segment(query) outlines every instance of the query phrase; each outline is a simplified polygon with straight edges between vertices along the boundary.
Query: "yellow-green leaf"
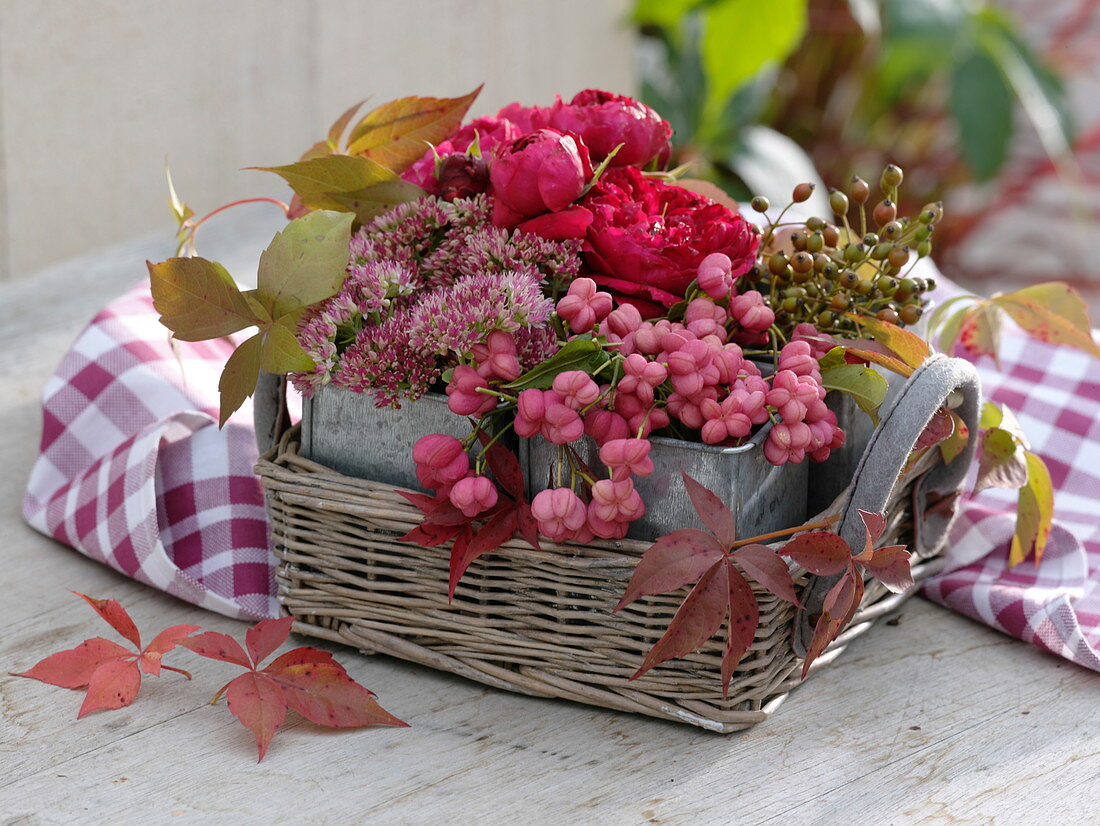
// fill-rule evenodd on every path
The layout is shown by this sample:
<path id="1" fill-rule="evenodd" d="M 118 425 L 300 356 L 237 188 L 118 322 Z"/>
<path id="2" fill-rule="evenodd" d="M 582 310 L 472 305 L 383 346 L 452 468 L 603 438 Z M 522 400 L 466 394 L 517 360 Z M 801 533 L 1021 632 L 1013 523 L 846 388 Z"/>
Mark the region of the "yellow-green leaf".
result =
<path id="1" fill-rule="evenodd" d="M 888 384 L 884 377 L 872 368 L 858 364 L 843 364 L 822 369 L 821 374 L 823 386 L 830 390 L 837 390 L 851 395 L 859 407 L 877 423 L 877 412 L 886 395 Z"/>
<path id="2" fill-rule="evenodd" d="M 1049 472 L 1042 458 L 1032 453 L 1026 453 L 1027 481 L 1019 491 L 1016 531 L 1011 543 L 1009 561 L 1010 567 L 1022 563 L 1033 553 L 1036 565 L 1040 562 L 1047 543 L 1052 526 L 1054 501 L 1053 496 L 1053 487 Z"/>
<path id="3" fill-rule="evenodd" d="M 429 145 L 436 145 L 451 136 L 457 129 L 470 106 L 481 90 L 480 86 L 469 94 L 457 98 L 445 99 L 425 97 L 410 97 L 392 101 L 368 113 L 352 130 L 349 137 L 348 154 L 369 158 L 399 174 L 425 154 Z"/>
<path id="4" fill-rule="evenodd" d="M 1100 358 L 1100 349 L 1092 339 L 1091 326 L 1084 303 L 1064 283 L 1045 284 L 996 297 L 990 300 L 1000 307 L 1023 329 L 1035 338 L 1048 343 L 1073 347 Z"/>
<path id="5" fill-rule="evenodd" d="M 385 211 L 398 204 L 416 200 L 426 195 L 425 191 L 417 185 L 397 179 L 375 184 L 359 191 L 339 194 L 332 193 L 331 197 L 353 213 L 360 222 L 365 223 Z"/>
<path id="6" fill-rule="evenodd" d="M 308 370 L 315 366 L 313 359 L 303 350 L 294 333 L 295 323 L 292 317 L 288 316 L 279 320 L 265 331 L 259 361 L 260 368 L 266 372 L 276 374 Z"/>
<path id="7" fill-rule="evenodd" d="M 220 405 L 220 417 L 219 426 L 223 426 L 231 415 L 254 393 L 260 370 L 260 357 L 264 333 L 260 332 L 240 344 L 228 360 L 219 379 Z"/>
<path id="8" fill-rule="evenodd" d="M 258 320 L 234 281 L 222 265 L 199 257 L 171 258 L 157 264 L 147 263 L 154 306 L 160 316 L 160 321 L 181 340 L 196 341 L 222 337 L 256 324 Z"/>
<path id="9" fill-rule="evenodd" d="M 958 334 L 958 343 L 975 358 L 985 355 L 991 355 L 996 361 L 1003 319 L 1002 309 L 986 300 L 977 304 L 963 321 Z"/>
<path id="10" fill-rule="evenodd" d="M 1027 482 L 1028 473 L 1024 448 L 1009 431 L 998 428 L 994 428 L 983 432 L 981 439 L 981 450 L 978 473 L 974 489 L 975 494 L 992 487 L 1019 488 Z"/>
<path id="11" fill-rule="evenodd" d="M 258 288 L 254 295 L 275 319 L 332 296 L 344 282 L 349 254 L 350 231 L 353 216 L 347 213 L 320 210 L 309 213 L 291 222 L 276 236 L 260 257 L 258 268 Z"/>
<path id="12" fill-rule="evenodd" d="M 1004 414 L 1003 409 L 995 403 L 986 401 L 983 405 L 980 413 L 979 426 L 984 430 L 998 427 L 1002 422 Z"/>
<path id="13" fill-rule="evenodd" d="M 901 360 L 874 350 L 863 348 L 845 346 L 846 352 L 859 359 L 871 362 L 900 375 L 904 377 L 910 377 L 916 369 Z"/>
<path id="14" fill-rule="evenodd" d="M 250 167 L 257 170 L 274 172 L 284 178 L 301 199 L 304 205 L 313 209 L 347 211 L 346 207 L 331 197 L 332 192 L 338 194 L 358 191 L 377 183 L 396 178 L 394 172 L 369 158 L 335 154 L 277 167 Z"/>
<path id="15" fill-rule="evenodd" d="M 849 317 L 867 330 L 875 340 L 897 355 L 900 360 L 911 367 L 918 367 L 933 354 L 928 342 L 910 331 L 871 316 L 863 316 L 855 314 L 848 314 Z"/>
<path id="16" fill-rule="evenodd" d="M 354 117 L 366 101 L 365 98 L 347 109 L 331 126 L 328 132 L 327 139 L 327 143 L 332 152 L 339 152 L 344 133 Z"/>

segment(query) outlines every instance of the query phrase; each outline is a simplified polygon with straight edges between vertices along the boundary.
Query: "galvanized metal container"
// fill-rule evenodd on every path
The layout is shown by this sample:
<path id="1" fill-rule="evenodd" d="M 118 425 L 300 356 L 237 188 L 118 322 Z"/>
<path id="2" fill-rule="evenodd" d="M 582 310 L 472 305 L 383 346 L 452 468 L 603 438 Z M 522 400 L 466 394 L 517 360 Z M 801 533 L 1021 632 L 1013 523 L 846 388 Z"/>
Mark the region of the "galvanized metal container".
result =
<path id="1" fill-rule="evenodd" d="M 807 464 L 773 466 L 764 458 L 762 446 L 770 430 L 770 423 L 744 445 L 737 447 L 720 447 L 655 436 L 650 438 L 654 472 L 648 477 L 635 477 L 635 484 L 646 505 L 646 515 L 632 524 L 628 536 L 640 540 L 650 540 L 674 530 L 699 524 L 681 479 L 682 470 L 718 495 L 732 508 L 739 537 L 748 537 L 801 524 L 806 519 Z M 558 446 L 539 437 L 521 444 L 520 460 L 527 476 L 529 496 L 552 486 L 551 473 L 559 455 Z M 595 443 L 587 436 L 573 446 L 582 461 L 596 472 L 604 472 Z"/>
<path id="2" fill-rule="evenodd" d="M 854 477 L 855 470 L 874 430 L 874 424 L 869 416 L 861 410 L 850 394 L 833 391 L 826 396 L 826 404 L 836 414 L 839 426 L 845 431 L 845 443 L 841 448 L 831 451 L 829 459 L 822 463 L 809 461 L 808 480 L 807 513 L 811 516 L 824 510 L 843 492 Z"/>
<path id="3" fill-rule="evenodd" d="M 301 434 L 303 456 L 342 473 L 383 483 L 420 490 L 411 456 L 412 447 L 422 435 L 439 433 L 465 438 L 470 432 L 469 420 L 450 412 L 445 395 L 428 394 L 416 401 L 404 401 L 400 409 L 376 408 L 373 394 L 358 394 L 339 387 L 324 386 L 312 398 L 304 400 Z"/>

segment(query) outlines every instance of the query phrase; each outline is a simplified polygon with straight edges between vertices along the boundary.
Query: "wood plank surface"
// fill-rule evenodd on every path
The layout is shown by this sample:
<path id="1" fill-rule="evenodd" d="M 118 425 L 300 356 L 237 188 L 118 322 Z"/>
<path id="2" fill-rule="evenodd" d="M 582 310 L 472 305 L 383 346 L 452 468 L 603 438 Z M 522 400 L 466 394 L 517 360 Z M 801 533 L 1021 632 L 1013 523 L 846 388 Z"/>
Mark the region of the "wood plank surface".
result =
<path id="1" fill-rule="evenodd" d="M 235 669 L 181 652 L 172 661 L 195 672 L 194 683 L 170 674 L 147 681 L 135 706 L 75 720 L 81 695 L 5 674 L 25 669 L 49 653 L 111 631 L 66 588 L 121 600 L 144 629 L 186 622 L 239 635 L 246 625 L 208 613 L 129 580 L 32 531 L 20 520 L 19 503 L 39 437 L 38 398 L 41 386 L 77 331 L 106 300 L 143 276 L 144 259 L 169 253 L 167 232 L 0 288 L 0 411 L 6 426 L 0 445 L 0 551 L 5 586 L 0 611 L 0 824 L 105 823 L 469 823 L 729 824 L 1092 823 L 1100 817 L 1100 676 L 1024 645 L 921 599 L 908 602 L 897 625 L 882 624 L 854 642 L 840 658 L 791 695 L 772 720 L 746 732 L 728 736 L 564 702 L 517 696 L 404 662 L 332 647 L 352 674 L 413 727 L 333 733 L 291 717 L 259 765 L 251 735 L 208 697 Z M 267 216 L 245 210 L 205 235 L 204 250 L 240 273 L 274 229 Z"/>

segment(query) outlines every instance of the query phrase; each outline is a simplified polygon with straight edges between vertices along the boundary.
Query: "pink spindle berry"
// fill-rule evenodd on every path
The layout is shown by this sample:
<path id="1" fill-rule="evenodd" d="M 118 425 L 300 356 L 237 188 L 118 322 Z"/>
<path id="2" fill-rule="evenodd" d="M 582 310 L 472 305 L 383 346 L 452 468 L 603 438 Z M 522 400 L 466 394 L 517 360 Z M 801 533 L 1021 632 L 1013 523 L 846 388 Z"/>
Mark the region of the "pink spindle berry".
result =
<path id="1" fill-rule="evenodd" d="M 610 470 L 612 480 L 623 480 L 631 475 L 646 476 L 652 474 L 654 467 L 650 454 L 651 444 L 647 439 L 629 438 L 610 441 L 604 444 L 599 451 L 600 461 Z"/>
<path id="2" fill-rule="evenodd" d="M 772 389 L 767 394 L 767 404 L 775 408 L 786 424 L 793 424 L 804 420 L 810 405 L 819 400 L 819 384 L 810 376 L 799 376 L 789 370 L 780 370 L 773 379 Z"/>
<path id="3" fill-rule="evenodd" d="M 515 424 L 516 433 L 522 437 L 529 438 L 537 434 L 556 444 L 564 444 L 575 441 L 584 434 L 584 423 L 577 411 L 566 405 L 558 392 L 551 390 L 528 389 L 521 392 L 518 397 Z"/>
<path id="4" fill-rule="evenodd" d="M 811 445 L 812 435 L 809 426 L 803 422 L 797 422 L 792 424 L 780 423 L 773 426 L 764 445 L 764 454 L 766 459 L 775 466 L 787 463 L 799 463 L 805 458 L 806 450 Z"/>
<path id="5" fill-rule="evenodd" d="M 569 407 L 578 410 L 593 403 L 599 398 L 600 392 L 599 387 L 588 374 L 579 370 L 561 372 L 553 380 L 552 387 L 561 397 L 564 404 Z"/>
<path id="6" fill-rule="evenodd" d="M 423 487 L 432 489 L 449 487 L 467 476 L 469 469 L 469 458 L 462 443 L 452 436 L 441 434 L 430 434 L 422 437 L 415 443 L 412 452 L 417 477 Z"/>
<path id="7" fill-rule="evenodd" d="M 472 354 L 478 365 L 477 370 L 478 374 L 487 380 L 497 379 L 507 382 L 514 381 L 520 374 L 521 370 L 515 341 L 512 335 L 502 330 L 495 330 L 490 332 L 485 342 L 473 345 Z"/>
<path id="8" fill-rule="evenodd" d="M 604 409 L 598 408 L 592 410 L 584 416 L 585 433 L 593 439 L 598 446 L 613 440 L 626 438 L 630 431 L 626 420 L 620 413 Z"/>
<path id="9" fill-rule="evenodd" d="M 804 340 L 795 340 L 785 345 L 780 352 L 778 359 L 778 370 L 788 370 L 800 376 L 812 376 L 816 379 L 820 380 L 820 370 L 818 361 L 813 354 L 811 344 Z"/>
<path id="10" fill-rule="evenodd" d="M 612 297 L 609 293 L 598 291 L 595 281 L 589 278 L 583 277 L 575 279 L 570 285 L 567 294 L 559 300 L 556 309 L 559 316 L 567 322 L 574 333 L 584 333 L 592 330 L 596 323 L 604 320 L 612 310 Z"/>
<path id="11" fill-rule="evenodd" d="M 685 309 L 684 323 L 687 329 L 701 338 L 710 335 L 718 335 L 723 341 L 726 335 L 724 326 L 727 320 L 726 311 L 709 298 L 699 297 L 692 300 Z"/>
<path id="12" fill-rule="evenodd" d="M 545 489 L 534 496 L 531 502 L 531 511 L 538 524 L 539 532 L 553 541 L 563 541 L 576 538 L 577 534 L 585 528 L 587 517 L 587 510 L 585 504 L 575 492 L 568 488 Z"/>
<path id="13" fill-rule="evenodd" d="M 634 353 L 625 358 L 622 365 L 624 374 L 617 384 L 617 389 L 622 392 L 633 394 L 647 404 L 652 404 L 654 396 L 654 389 L 666 380 L 668 372 L 666 367 L 662 363 L 650 361 L 640 354 Z"/>
<path id="14" fill-rule="evenodd" d="M 448 495 L 452 504 L 462 512 L 465 517 L 472 518 L 496 505 L 498 500 L 497 489 L 491 480 L 483 476 L 467 476 L 454 484 Z"/>
<path id="15" fill-rule="evenodd" d="M 608 328 L 615 334 L 621 337 L 625 337 L 629 334 L 634 332 L 642 326 L 643 320 L 638 309 L 631 304 L 622 304 L 612 311 L 606 319 Z"/>
<path id="16" fill-rule="evenodd" d="M 773 310 L 765 304 L 763 296 L 757 291 L 751 290 L 737 296 L 730 301 L 729 313 L 744 330 L 751 332 L 761 332 L 766 330 L 774 323 L 775 318 Z"/>
<path id="17" fill-rule="evenodd" d="M 701 437 L 706 444 L 720 444 L 728 439 L 738 439 L 747 436 L 751 431 L 753 423 L 750 418 L 741 408 L 741 404 L 747 394 L 734 392 L 721 402 L 705 398 L 700 405 L 700 411 L 706 420 L 701 429 Z M 760 405 L 764 404 L 762 394 L 759 399 Z"/>
<path id="18" fill-rule="evenodd" d="M 561 402 L 553 402 L 547 405 L 541 434 L 549 441 L 556 444 L 568 444 L 581 438 L 584 434 L 584 424 L 578 412 L 574 409 Z"/>
<path id="19" fill-rule="evenodd" d="M 723 298 L 729 294 L 734 285 L 734 280 L 732 276 L 732 261 L 728 256 L 722 253 L 710 253 L 699 264 L 696 277 L 699 288 L 712 298 L 717 299 Z"/>
<path id="20" fill-rule="evenodd" d="M 635 490 L 633 481 L 628 478 L 619 480 L 605 479 L 599 480 L 592 486 L 590 512 L 604 522 L 631 522 L 645 514 L 645 505 L 639 493 Z"/>
<path id="21" fill-rule="evenodd" d="M 597 514 L 595 501 L 589 503 L 587 513 L 587 527 L 594 536 L 606 539 L 620 539 L 626 536 L 629 526 L 629 522 L 619 521 L 611 521 L 603 519 Z"/>
<path id="22" fill-rule="evenodd" d="M 482 414 L 496 407 L 497 399 L 493 395 L 481 393 L 478 389 L 488 389 L 488 382 L 472 368 L 466 365 L 459 365 L 454 368 L 452 380 L 447 386 L 448 406 L 451 411 L 459 415 L 474 416 Z"/>

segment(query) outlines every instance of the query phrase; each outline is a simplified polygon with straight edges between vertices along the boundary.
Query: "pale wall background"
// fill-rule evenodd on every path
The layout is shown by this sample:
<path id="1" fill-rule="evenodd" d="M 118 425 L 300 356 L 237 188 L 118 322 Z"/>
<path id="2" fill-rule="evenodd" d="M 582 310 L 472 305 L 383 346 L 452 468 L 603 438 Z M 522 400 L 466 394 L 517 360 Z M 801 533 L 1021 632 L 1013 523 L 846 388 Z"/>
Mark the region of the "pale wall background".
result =
<path id="1" fill-rule="evenodd" d="M 635 89 L 632 39 L 623 24 L 628 0 L 187 0 L 0 0 L 0 280 L 18 278 L 60 259 L 158 229 L 171 233 L 163 170 L 167 155 L 179 193 L 201 214 L 225 202 L 254 195 L 290 195 L 272 174 L 239 171 L 242 167 L 292 162 L 349 105 L 370 94 L 375 105 L 405 94 L 457 96 L 486 81 L 473 113 L 491 113 L 507 102 L 548 103 L 556 91 L 568 96 L 589 85 L 630 93 Z"/>

